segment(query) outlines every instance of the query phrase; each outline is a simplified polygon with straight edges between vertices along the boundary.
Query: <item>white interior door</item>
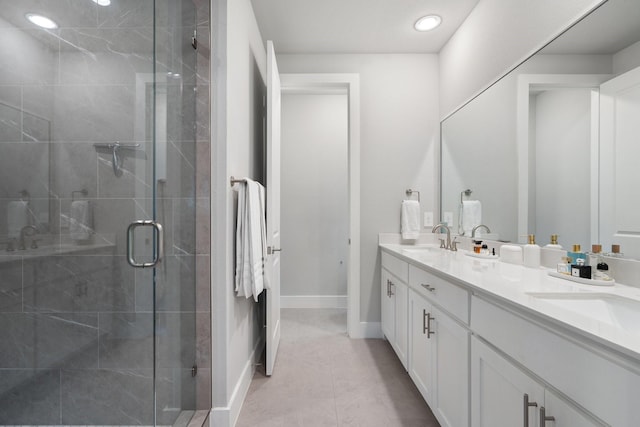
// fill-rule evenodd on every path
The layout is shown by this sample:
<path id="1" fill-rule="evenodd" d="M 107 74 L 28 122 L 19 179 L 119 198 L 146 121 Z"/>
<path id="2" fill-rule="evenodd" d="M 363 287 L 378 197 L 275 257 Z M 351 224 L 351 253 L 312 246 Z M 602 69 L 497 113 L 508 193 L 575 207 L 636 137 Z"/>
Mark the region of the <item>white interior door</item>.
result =
<path id="1" fill-rule="evenodd" d="M 266 296 L 267 311 L 266 364 L 266 375 L 272 375 L 280 339 L 280 204 L 280 162 L 281 88 L 274 47 L 272 41 L 267 41 L 267 145 L 266 150 L 267 164 L 266 168 L 267 216 L 267 238 L 268 254 L 265 266 L 269 285 Z"/>
<path id="2" fill-rule="evenodd" d="M 640 132 L 640 67 L 601 84 L 600 97 L 600 129 L 601 133 L 600 184 L 600 221 L 600 240 L 607 252 L 610 244 L 620 244 L 625 255 L 635 258 L 640 257 L 640 219 L 638 212 L 640 197 L 640 186 L 638 186 L 638 172 L 637 161 L 640 156 L 640 146 L 637 142 L 637 136 Z"/>

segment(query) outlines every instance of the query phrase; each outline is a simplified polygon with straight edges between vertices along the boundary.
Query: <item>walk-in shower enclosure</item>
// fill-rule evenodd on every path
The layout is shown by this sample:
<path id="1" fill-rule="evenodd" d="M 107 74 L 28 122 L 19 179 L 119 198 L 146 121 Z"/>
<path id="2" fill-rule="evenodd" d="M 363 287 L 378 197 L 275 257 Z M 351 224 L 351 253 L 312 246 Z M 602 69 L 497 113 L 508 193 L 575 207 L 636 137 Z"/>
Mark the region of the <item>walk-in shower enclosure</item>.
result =
<path id="1" fill-rule="evenodd" d="M 199 370 L 209 371 L 209 366 L 198 366 L 196 291 L 197 142 L 198 54 L 191 41 L 198 26 L 198 1 L 189 0 L 0 0 L 0 425 L 172 425 L 187 420 L 198 404 Z M 138 219 L 162 224 L 164 239 L 160 248 L 160 233 L 149 226 L 133 228 L 127 246 L 127 227 Z M 156 267 L 135 268 L 128 262 L 149 263 L 163 253 Z M 52 20 L 43 28 L 33 21 L 34 14 Z"/>

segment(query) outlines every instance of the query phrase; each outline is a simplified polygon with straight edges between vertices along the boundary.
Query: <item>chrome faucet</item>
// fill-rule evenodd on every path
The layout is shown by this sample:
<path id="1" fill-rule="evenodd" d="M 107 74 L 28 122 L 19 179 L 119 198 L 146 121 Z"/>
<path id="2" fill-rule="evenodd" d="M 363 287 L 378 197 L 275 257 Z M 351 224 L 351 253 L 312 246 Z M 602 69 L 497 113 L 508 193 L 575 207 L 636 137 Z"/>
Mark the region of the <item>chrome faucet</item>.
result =
<path id="1" fill-rule="evenodd" d="M 482 228 L 486 229 L 487 233 L 491 233 L 489 227 L 483 224 L 481 224 L 476 226 L 472 229 L 471 238 L 473 239 L 475 236 L 476 230 L 480 228 Z"/>
<path id="2" fill-rule="evenodd" d="M 447 238 L 446 237 L 446 242 L 442 239 L 440 239 L 441 243 L 440 247 L 449 250 L 453 251 L 457 251 L 457 247 L 455 239 L 455 237 L 453 242 L 451 241 L 451 237 L 450 228 L 444 223 L 439 223 L 432 228 L 432 233 L 435 233 L 437 229 L 443 228 L 446 230 Z"/>
<path id="3" fill-rule="evenodd" d="M 25 250 L 26 248 L 25 241 L 25 237 L 29 236 L 33 236 L 38 233 L 37 232 L 37 228 L 32 225 L 23 226 L 20 232 L 20 238 L 19 243 L 18 250 Z M 35 240 L 31 243 L 33 248 Z M 36 249 L 38 247 L 36 246 L 35 246 Z"/>

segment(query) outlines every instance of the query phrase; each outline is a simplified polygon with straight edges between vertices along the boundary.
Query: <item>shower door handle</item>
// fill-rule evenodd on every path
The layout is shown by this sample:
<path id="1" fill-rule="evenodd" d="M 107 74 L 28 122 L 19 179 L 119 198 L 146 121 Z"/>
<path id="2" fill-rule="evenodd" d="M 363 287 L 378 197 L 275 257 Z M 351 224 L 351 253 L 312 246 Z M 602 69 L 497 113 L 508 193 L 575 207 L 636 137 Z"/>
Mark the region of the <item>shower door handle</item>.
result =
<path id="1" fill-rule="evenodd" d="M 127 229 L 127 260 L 130 265 L 137 268 L 149 268 L 154 267 L 164 258 L 164 251 L 163 228 L 161 224 L 152 220 L 137 220 L 130 224 Z M 135 260 L 135 242 L 134 235 L 136 227 L 153 227 L 154 231 L 154 240 L 155 244 L 154 257 L 151 262 L 144 262 L 140 263 Z"/>

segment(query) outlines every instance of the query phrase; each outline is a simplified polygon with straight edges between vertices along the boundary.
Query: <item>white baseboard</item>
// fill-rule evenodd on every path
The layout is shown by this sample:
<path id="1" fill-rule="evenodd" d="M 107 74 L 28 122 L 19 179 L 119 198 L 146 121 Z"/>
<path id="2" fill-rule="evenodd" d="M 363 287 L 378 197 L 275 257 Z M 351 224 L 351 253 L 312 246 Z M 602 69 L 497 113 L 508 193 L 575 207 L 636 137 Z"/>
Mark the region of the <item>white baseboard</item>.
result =
<path id="1" fill-rule="evenodd" d="M 245 365 L 241 374 L 233 390 L 228 406 L 224 407 L 216 407 L 212 408 L 210 418 L 210 426 L 221 427 L 233 427 L 236 423 L 256 369 L 257 358 L 261 355 L 264 345 L 264 340 L 260 339 Z"/>
<path id="2" fill-rule="evenodd" d="M 281 304 L 281 308 L 336 308 L 347 309 L 347 295 L 312 295 L 308 296 L 304 295 L 292 296 L 281 296 L 280 298 Z"/>

